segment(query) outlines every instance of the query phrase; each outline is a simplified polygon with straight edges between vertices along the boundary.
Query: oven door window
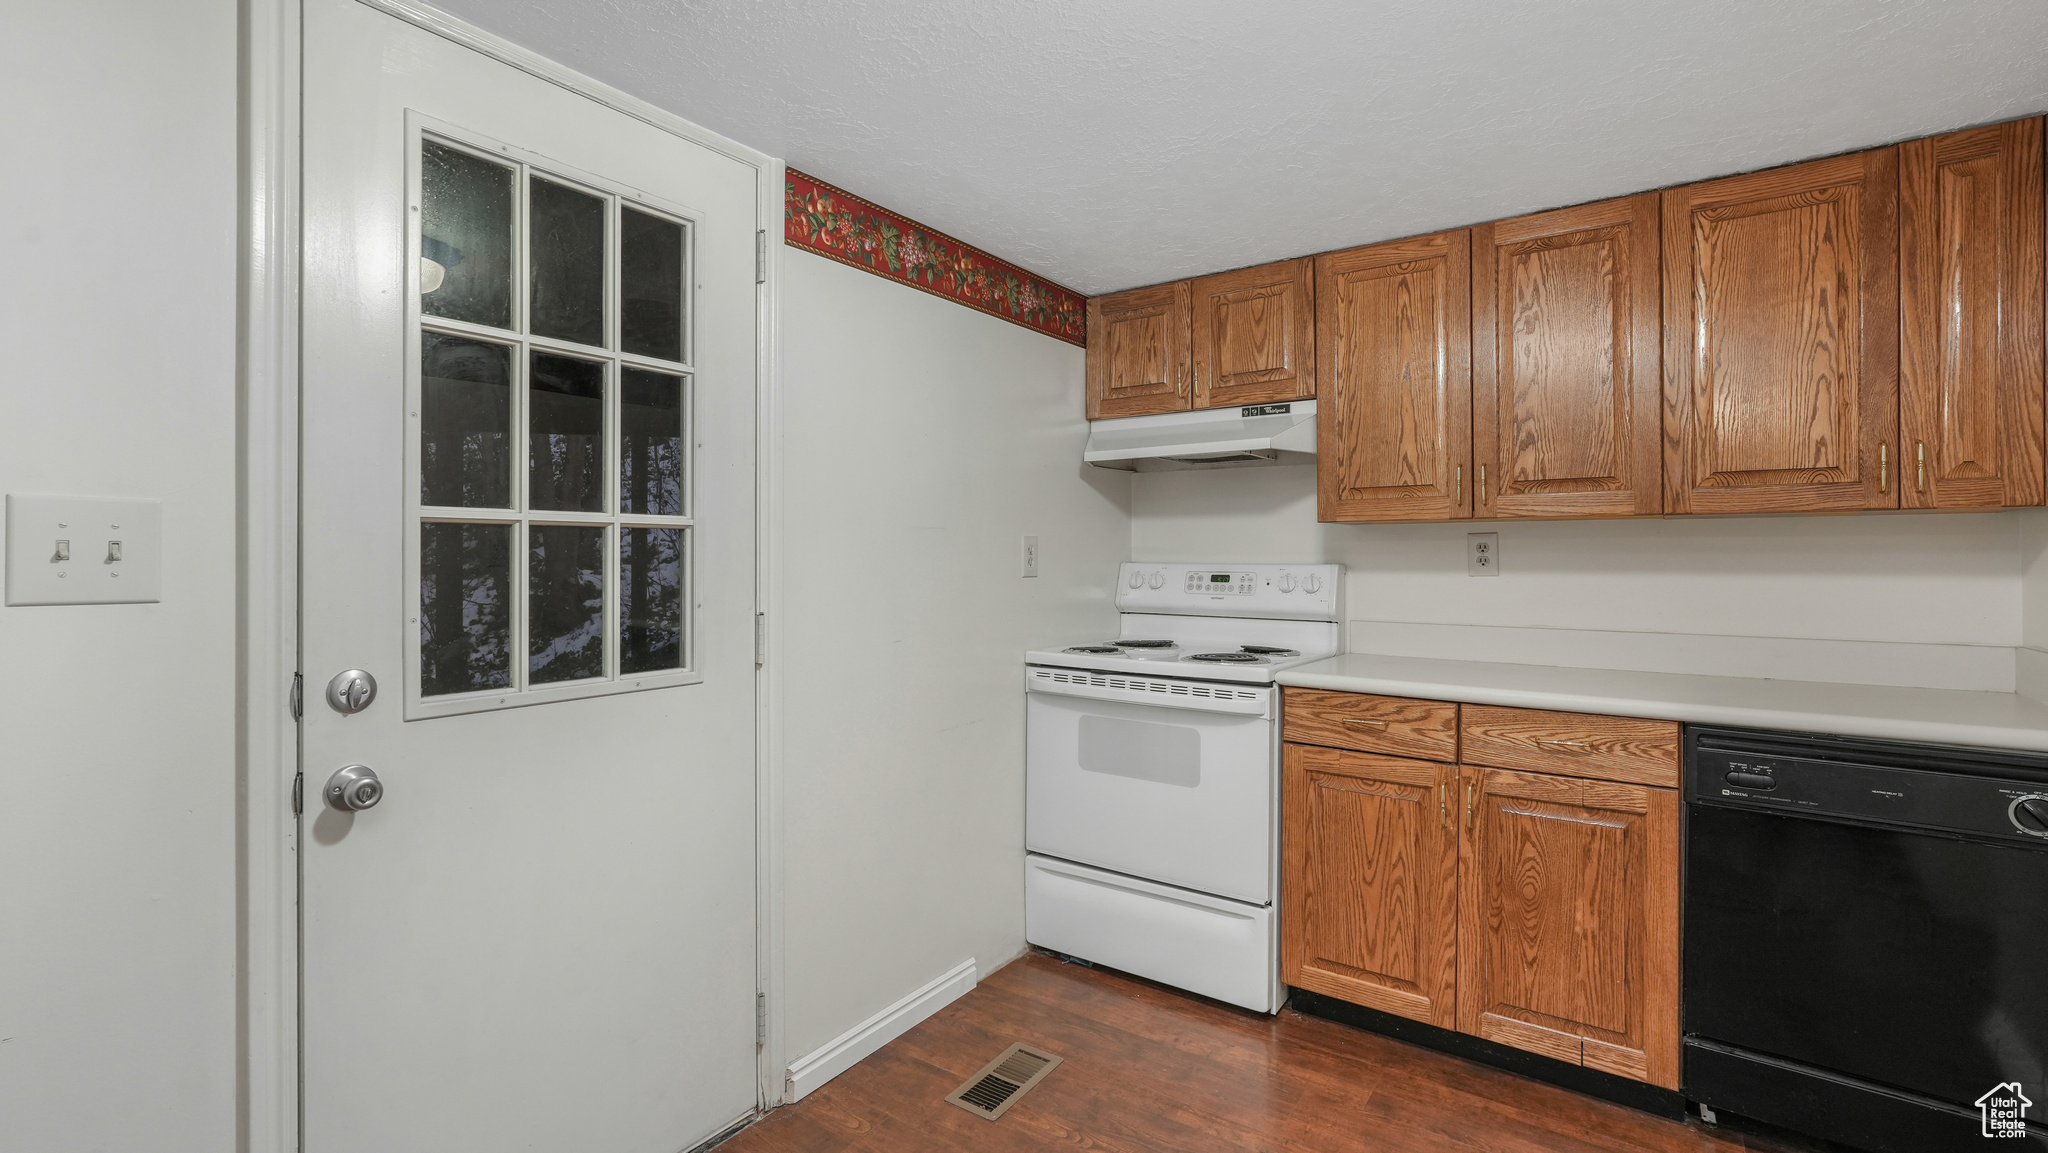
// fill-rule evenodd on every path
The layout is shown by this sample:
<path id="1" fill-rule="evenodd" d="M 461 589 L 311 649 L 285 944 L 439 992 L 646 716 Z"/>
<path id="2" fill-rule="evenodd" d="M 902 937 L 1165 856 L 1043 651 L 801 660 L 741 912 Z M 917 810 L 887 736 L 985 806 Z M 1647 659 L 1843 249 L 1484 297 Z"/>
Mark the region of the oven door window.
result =
<path id="1" fill-rule="evenodd" d="M 1185 788 L 1197 788 L 1201 781 L 1201 744 L 1199 731 L 1191 726 L 1086 714 L 1079 719 L 1079 765 L 1084 771 L 1109 774 Z"/>

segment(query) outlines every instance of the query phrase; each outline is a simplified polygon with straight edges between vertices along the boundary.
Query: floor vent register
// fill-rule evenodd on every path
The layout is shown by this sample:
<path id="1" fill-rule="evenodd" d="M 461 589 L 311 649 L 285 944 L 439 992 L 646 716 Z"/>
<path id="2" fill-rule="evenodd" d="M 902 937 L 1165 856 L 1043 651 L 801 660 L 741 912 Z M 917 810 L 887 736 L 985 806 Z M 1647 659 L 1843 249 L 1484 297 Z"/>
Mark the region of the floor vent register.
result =
<path id="1" fill-rule="evenodd" d="M 944 1099 L 991 1121 L 998 1119 L 1027 1091 L 1042 1081 L 1064 1059 L 1022 1043 L 1014 1043 Z"/>

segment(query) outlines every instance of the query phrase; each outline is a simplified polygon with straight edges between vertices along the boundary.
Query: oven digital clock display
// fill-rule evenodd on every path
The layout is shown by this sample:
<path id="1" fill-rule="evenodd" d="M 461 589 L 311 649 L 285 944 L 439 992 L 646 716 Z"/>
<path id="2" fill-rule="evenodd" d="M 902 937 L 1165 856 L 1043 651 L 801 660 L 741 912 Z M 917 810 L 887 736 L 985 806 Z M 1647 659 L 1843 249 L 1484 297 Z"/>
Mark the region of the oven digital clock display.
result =
<path id="1" fill-rule="evenodd" d="M 1256 573 L 1221 573 L 1205 571 L 1190 571 L 1185 574 L 1184 591 L 1188 593 L 1244 595 L 1250 595 L 1255 591 L 1257 580 Z"/>

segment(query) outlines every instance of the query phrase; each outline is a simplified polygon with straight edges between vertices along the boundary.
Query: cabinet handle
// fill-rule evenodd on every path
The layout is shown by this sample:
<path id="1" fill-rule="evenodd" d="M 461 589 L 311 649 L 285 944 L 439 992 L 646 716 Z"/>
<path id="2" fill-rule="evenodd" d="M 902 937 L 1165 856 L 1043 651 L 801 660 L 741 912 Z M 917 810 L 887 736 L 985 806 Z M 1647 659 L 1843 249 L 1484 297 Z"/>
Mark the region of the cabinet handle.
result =
<path id="1" fill-rule="evenodd" d="M 1488 503 L 1487 466 L 1483 463 L 1478 466 L 1478 491 L 1482 507 Z"/>
<path id="2" fill-rule="evenodd" d="M 1388 722 L 1376 720 L 1344 719 L 1342 723 L 1349 725 L 1368 726 L 1377 727 L 1383 729 L 1387 727 Z"/>
<path id="3" fill-rule="evenodd" d="M 1448 816 L 1447 787 L 1441 780 L 1439 786 L 1440 816 L 1440 824 L 1446 827 L 1450 825 Z"/>
<path id="4" fill-rule="evenodd" d="M 1454 469 L 1454 505 L 1462 505 L 1462 465 L 1456 465 Z"/>
<path id="5" fill-rule="evenodd" d="M 1926 469 L 1924 441 L 1916 441 L 1917 491 L 1926 492 Z"/>
<path id="6" fill-rule="evenodd" d="M 1466 826 L 1469 831 L 1473 826 L 1473 785 L 1469 780 L 1466 785 Z"/>
<path id="7" fill-rule="evenodd" d="M 1593 746 L 1587 742 L 1536 738 L 1534 742 L 1540 745 L 1556 746 L 1588 751 L 1592 750 Z"/>
<path id="8" fill-rule="evenodd" d="M 1888 493 L 1888 443 L 1880 442 L 1880 493 Z"/>

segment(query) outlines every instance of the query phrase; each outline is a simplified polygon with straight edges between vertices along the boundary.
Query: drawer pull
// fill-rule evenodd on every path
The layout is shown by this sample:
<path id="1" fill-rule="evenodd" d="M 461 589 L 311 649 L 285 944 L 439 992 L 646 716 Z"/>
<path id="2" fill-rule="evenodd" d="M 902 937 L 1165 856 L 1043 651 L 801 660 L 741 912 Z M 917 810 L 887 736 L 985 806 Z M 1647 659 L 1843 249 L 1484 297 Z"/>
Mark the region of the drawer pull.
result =
<path id="1" fill-rule="evenodd" d="M 1584 751 L 1592 751 L 1595 747 L 1587 742 L 1536 738 L 1535 742 L 1537 744 Z"/>
<path id="2" fill-rule="evenodd" d="M 1376 720 L 1344 719 L 1342 723 L 1349 725 L 1375 727 L 1383 729 L 1387 727 L 1388 722 Z"/>

